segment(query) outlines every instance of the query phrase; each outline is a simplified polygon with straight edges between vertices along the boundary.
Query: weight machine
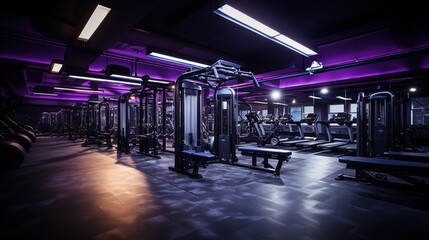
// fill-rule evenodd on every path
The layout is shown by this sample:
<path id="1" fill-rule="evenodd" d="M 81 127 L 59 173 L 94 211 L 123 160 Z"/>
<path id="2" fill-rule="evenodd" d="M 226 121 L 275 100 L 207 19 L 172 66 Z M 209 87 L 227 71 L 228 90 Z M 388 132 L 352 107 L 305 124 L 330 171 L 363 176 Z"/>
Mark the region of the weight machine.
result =
<path id="1" fill-rule="evenodd" d="M 407 99 L 400 94 L 396 94 L 386 91 L 382 91 L 371 94 L 366 98 L 363 93 L 359 93 L 358 98 L 357 131 L 357 156 L 343 156 L 339 158 L 339 162 L 346 163 L 346 167 L 355 170 L 355 175 L 350 175 L 340 174 L 336 179 L 340 180 L 345 179 L 350 179 L 369 182 L 377 184 L 378 183 L 404 187 L 414 187 L 428 191 L 429 187 L 427 182 L 415 176 L 421 176 L 425 177 L 429 176 L 429 164 L 423 160 L 427 161 L 428 156 L 400 152 L 402 148 L 401 137 L 401 132 L 405 127 L 409 110 L 407 106 Z M 385 174 L 391 175 L 402 180 L 402 182 L 393 181 L 389 181 Z"/>
<path id="2" fill-rule="evenodd" d="M 118 128 L 118 149 L 122 152 L 130 153 L 130 142 L 135 146 L 138 142 L 139 149 L 139 153 L 157 158 L 160 158 L 159 151 L 168 151 L 166 145 L 166 140 L 173 135 L 167 132 L 168 121 L 167 112 L 168 107 L 167 96 L 172 85 L 169 81 L 151 80 L 148 75 L 142 76 L 142 87 L 137 89 L 133 89 L 128 93 L 122 94 L 119 99 L 118 106 L 119 115 Z"/>
<path id="3" fill-rule="evenodd" d="M 387 151 L 400 151 L 401 147 L 401 131 L 406 128 L 407 122 L 407 112 L 406 99 L 400 94 L 394 94 L 388 91 L 381 91 L 373 93 L 366 97 L 362 92 L 358 94 L 357 123 L 357 156 L 370 157 L 382 156 Z"/>
<path id="4" fill-rule="evenodd" d="M 124 153 L 129 154 L 131 149 L 130 144 L 136 145 L 136 138 L 138 127 L 137 129 L 138 124 L 139 104 L 135 102 L 135 95 L 136 89 L 132 89 L 129 93 L 125 93 L 120 95 L 118 99 L 118 117 L 117 140 L 117 150 Z"/>
<path id="5" fill-rule="evenodd" d="M 99 103 L 98 108 L 98 115 L 99 113 L 97 128 L 98 137 L 101 141 L 104 140 L 108 148 L 112 148 L 113 146 L 112 136 L 114 136 L 115 128 L 114 114 L 113 109 L 109 103 L 110 102 L 117 102 L 117 100 L 110 99 L 104 97 L 102 102 Z"/>
<path id="6" fill-rule="evenodd" d="M 69 117 L 70 117 L 69 124 L 69 140 L 76 140 L 76 138 L 79 138 L 84 139 L 87 129 L 87 110 L 88 104 L 83 104 L 79 103 L 79 104 L 74 105 L 71 107 Z"/>
<path id="7" fill-rule="evenodd" d="M 84 143 L 82 143 L 82 146 L 87 146 L 90 144 L 99 144 L 98 131 L 99 125 L 98 127 L 99 119 L 99 102 L 89 101 L 86 105 L 86 138 L 84 139 Z"/>
<path id="8" fill-rule="evenodd" d="M 251 80 L 257 88 L 260 85 L 251 72 L 247 72 L 240 70 L 240 66 L 236 64 L 222 60 L 219 60 L 210 66 L 205 68 L 191 68 L 177 79 L 175 87 L 175 107 L 174 118 L 175 126 L 174 130 L 175 158 L 174 166 L 169 167 L 170 170 L 175 171 L 179 173 L 188 175 L 193 178 L 201 178 L 202 176 L 198 173 L 200 166 L 206 166 L 206 163 L 218 162 L 271 172 L 278 175 L 284 161 L 289 160 L 291 152 L 286 150 L 252 147 L 242 147 L 236 148 L 238 137 L 237 138 L 238 126 L 237 122 L 238 110 L 237 95 L 233 89 L 226 86 L 227 81 L 235 83 L 239 80 Z M 213 146 L 211 152 L 207 152 L 208 147 L 206 142 L 203 139 L 203 128 L 201 125 L 203 118 L 202 110 L 204 105 L 203 90 L 214 89 L 213 98 L 214 114 L 214 129 Z M 237 149 L 244 156 L 252 156 L 252 165 L 239 164 L 236 154 Z M 279 161 L 274 169 L 268 162 L 268 159 L 275 159 Z M 263 158 L 263 167 L 258 167 L 256 158 Z"/>
<path id="9" fill-rule="evenodd" d="M 175 135 L 174 139 L 175 143 L 175 159 L 174 166 L 168 169 L 197 178 L 202 178 L 198 172 L 200 166 L 208 162 L 219 161 L 235 165 L 237 160 L 236 154 L 237 134 L 237 96 L 234 90 L 230 88 L 223 87 L 227 81 L 243 79 L 251 80 L 257 88 L 260 85 L 251 72 L 241 71 L 239 65 L 229 62 L 223 60 L 219 60 L 209 67 L 203 68 L 191 69 L 183 74 L 177 79 L 175 87 Z M 202 97 L 203 88 L 214 88 L 214 117 L 215 125 L 213 145 L 213 153 L 207 152 L 202 139 L 202 108 L 203 110 Z M 255 157 L 264 157 L 266 163 L 269 157 L 275 158 L 280 155 L 279 162 L 286 160 L 291 153 L 287 151 L 280 153 L 274 154 L 272 149 L 265 149 L 264 154 L 253 148 L 251 150 L 242 148 L 242 152 Z"/>
<path id="10" fill-rule="evenodd" d="M 172 83 L 167 81 L 150 81 L 148 76 L 144 81 L 140 93 L 139 91 L 140 101 L 140 121 L 139 130 L 140 134 L 136 136 L 139 140 L 139 153 L 158 158 L 160 158 L 159 151 L 168 151 L 166 146 L 167 140 L 173 133 L 167 133 L 167 96 L 172 85 Z"/>

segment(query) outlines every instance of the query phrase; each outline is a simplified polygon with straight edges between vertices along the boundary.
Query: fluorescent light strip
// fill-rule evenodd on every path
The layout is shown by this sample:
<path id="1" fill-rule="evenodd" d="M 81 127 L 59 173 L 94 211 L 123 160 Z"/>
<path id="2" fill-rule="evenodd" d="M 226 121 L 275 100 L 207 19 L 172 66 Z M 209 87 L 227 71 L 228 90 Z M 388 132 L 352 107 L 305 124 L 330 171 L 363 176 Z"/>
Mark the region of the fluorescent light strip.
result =
<path id="1" fill-rule="evenodd" d="M 352 98 L 348 98 L 340 96 L 336 96 L 336 98 L 341 100 L 348 101 L 352 100 Z"/>
<path id="2" fill-rule="evenodd" d="M 262 104 L 263 104 L 267 105 L 268 103 L 267 102 L 253 101 L 253 103 Z"/>
<path id="3" fill-rule="evenodd" d="M 277 102 L 273 102 L 273 104 L 278 105 L 284 106 L 288 106 L 288 104 Z"/>
<path id="4" fill-rule="evenodd" d="M 77 88 L 58 87 L 54 87 L 55 90 L 73 91 L 79 92 L 94 93 L 104 93 L 104 91 L 102 90 L 83 89 Z"/>
<path id="5" fill-rule="evenodd" d="M 53 96 L 58 96 L 58 94 L 54 93 L 47 93 L 37 92 L 33 92 L 34 95 L 38 95 Z"/>
<path id="6" fill-rule="evenodd" d="M 86 80 L 93 81 L 104 82 L 108 82 L 120 84 L 125 84 L 130 85 L 141 86 L 141 83 L 129 82 L 122 81 L 116 80 L 107 79 L 101 78 L 90 77 L 82 76 L 73 75 L 69 75 L 68 77 L 76 79 Z"/>
<path id="7" fill-rule="evenodd" d="M 282 45 L 303 55 L 307 57 L 317 55 L 317 53 L 301 44 L 280 33 L 275 30 L 256 20 L 232 7 L 226 4 L 214 11 L 218 15 L 227 19 L 258 34 L 270 40 Z"/>
<path id="8" fill-rule="evenodd" d="M 54 62 L 53 64 L 52 62 L 52 66 L 50 72 L 53 73 L 58 73 L 60 72 L 62 67 L 63 67 L 63 64 Z"/>
<path id="9" fill-rule="evenodd" d="M 202 67 L 204 68 L 210 66 L 208 65 L 196 62 L 183 59 L 167 55 L 155 52 L 150 52 L 148 55 L 155 58 L 172 62 L 184 64 L 194 66 Z"/>
<path id="10" fill-rule="evenodd" d="M 256 20 L 245 14 L 226 4 L 225 5 L 219 8 L 218 11 L 223 14 L 220 16 L 227 18 L 227 19 L 236 23 L 253 31 L 257 30 L 257 32 L 270 37 L 274 37 L 280 34 L 280 33 L 273 29 Z"/>
<path id="11" fill-rule="evenodd" d="M 110 77 L 118 78 L 122 79 L 133 80 L 138 81 L 142 81 L 142 79 L 138 77 L 127 76 L 123 75 L 115 74 L 111 74 Z"/>
<path id="12" fill-rule="evenodd" d="M 111 9 L 107 7 L 101 5 L 97 5 L 96 9 L 95 9 L 78 38 L 78 40 L 88 41 L 98 27 L 105 18 L 110 11 Z"/>
<path id="13" fill-rule="evenodd" d="M 165 84 L 169 84 L 173 82 L 167 81 L 163 81 L 159 80 L 149 79 L 148 82 L 155 83 Z"/>
<path id="14" fill-rule="evenodd" d="M 309 98 L 318 99 L 323 99 L 321 97 L 313 96 L 309 96 Z"/>
<path id="15" fill-rule="evenodd" d="M 275 39 L 279 41 L 274 41 L 284 46 L 305 56 L 313 56 L 318 54 L 314 51 L 295 41 L 291 39 L 284 35 L 281 34 L 275 37 Z"/>

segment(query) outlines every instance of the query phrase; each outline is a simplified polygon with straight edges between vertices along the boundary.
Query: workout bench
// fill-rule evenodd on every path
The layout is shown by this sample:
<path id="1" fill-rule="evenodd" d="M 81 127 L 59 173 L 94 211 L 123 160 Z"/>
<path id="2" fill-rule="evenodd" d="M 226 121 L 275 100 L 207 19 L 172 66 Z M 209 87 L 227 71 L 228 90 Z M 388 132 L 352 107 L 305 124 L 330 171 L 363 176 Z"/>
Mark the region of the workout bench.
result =
<path id="1" fill-rule="evenodd" d="M 395 159 L 410 161 L 424 162 L 428 163 L 429 161 L 429 155 L 428 153 L 418 152 L 403 152 L 387 151 L 389 152 L 384 152 L 384 155 L 390 158 Z"/>
<path id="2" fill-rule="evenodd" d="M 346 164 L 346 168 L 355 169 L 355 175 L 352 176 L 341 174 L 335 179 L 341 180 L 346 178 L 374 183 L 381 183 L 399 186 L 403 186 L 405 184 L 390 182 L 385 179 L 379 178 L 369 173 L 369 171 L 389 174 L 405 181 L 416 187 L 422 188 L 429 190 L 428 186 L 425 181 L 416 179 L 415 176 L 429 176 L 429 163 L 409 161 L 404 160 L 380 158 L 345 156 L 341 156 L 338 161 Z"/>
<path id="3" fill-rule="evenodd" d="M 212 154 L 207 152 L 197 152 L 193 150 L 184 150 L 181 152 L 184 159 L 188 160 L 192 160 L 194 163 L 192 171 L 192 173 L 189 173 L 190 177 L 195 178 L 201 178 L 202 176 L 198 173 L 200 165 L 204 165 L 205 163 L 209 161 L 213 161 L 216 157 Z"/>
<path id="4" fill-rule="evenodd" d="M 238 151 L 240 151 L 241 155 L 248 156 L 252 156 L 252 166 L 239 164 L 234 162 L 234 165 L 238 165 L 266 171 L 274 173 L 276 175 L 280 174 L 280 170 L 282 166 L 284 161 L 289 161 L 292 152 L 287 150 L 279 149 L 264 148 L 258 147 L 247 146 L 243 147 L 238 147 Z M 268 159 L 276 159 L 279 161 L 274 169 L 268 162 Z M 257 157 L 263 158 L 263 168 L 257 167 Z"/>

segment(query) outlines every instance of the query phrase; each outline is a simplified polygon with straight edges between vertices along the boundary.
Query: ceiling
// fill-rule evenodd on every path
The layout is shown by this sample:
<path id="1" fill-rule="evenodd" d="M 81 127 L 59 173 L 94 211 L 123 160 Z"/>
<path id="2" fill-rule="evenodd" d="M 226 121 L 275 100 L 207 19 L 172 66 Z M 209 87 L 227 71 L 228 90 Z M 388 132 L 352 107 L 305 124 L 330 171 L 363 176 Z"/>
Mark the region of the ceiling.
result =
<path id="1" fill-rule="evenodd" d="M 428 10 L 411 1 L 395 4 L 389 1 L 364 0 L 360 1 L 290 1 L 257 0 L 193 1 L 188 0 L 174 1 L 161 0 L 155 1 L 122 1 L 66 0 L 50 3 L 33 1 L 29 5 L 15 0 L 9 8 L 2 8 L 0 15 L 0 44 L 1 96 L 23 96 L 25 103 L 32 104 L 69 105 L 100 96 L 81 93 L 59 92 L 59 97 L 42 97 L 32 94 L 34 89 L 50 88 L 54 86 L 84 87 L 103 90 L 105 96 L 114 98 L 130 89 L 129 85 L 95 82 L 68 78 L 68 74 L 82 74 L 103 75 L 107 65 L 112 64 L 128 67 L 133 75 L 139 76 L 148 75 L 152 78 L 174 81 L 189 67 L 151 58 L 146 55 L 147 49 L 155 49 L 208 64 L 220 59 L 228 60 L 240 64 L 243 70 L 254 72 L 262 87 L 258 90 L 245 83 L 238 90 L 246 97 L 267 98 L 267 93 L 273 89 L 280 89 L 285 99 L 308 99 L 308 95 L 317 94 L 321 87 L 330 87 L 333 96 L 347 94 L 353 97 L 359 91 L 372 91 L 378 88 L 406 88 L 412 85 L 425 86 L 426 77 L 429 73 L 429 31 L 426 24 L 429 19 Z M 213 11 L 226 3 L 237 8 L 263 23 L 318 52 L 317 56 L 304 57 L 276 43 L 270 41 L 213 13 Z M 113 9 L 91 39 L 86 42 L 77 40 L 78 35 L 95 7 L 98 3 Z M 66 70 L 61 74 L 50 74 L 48 70 L 52 59 L 64 60 Z M 314 61 L 322 62 L 325 68 L 310 74 L 306 69 Z"/>

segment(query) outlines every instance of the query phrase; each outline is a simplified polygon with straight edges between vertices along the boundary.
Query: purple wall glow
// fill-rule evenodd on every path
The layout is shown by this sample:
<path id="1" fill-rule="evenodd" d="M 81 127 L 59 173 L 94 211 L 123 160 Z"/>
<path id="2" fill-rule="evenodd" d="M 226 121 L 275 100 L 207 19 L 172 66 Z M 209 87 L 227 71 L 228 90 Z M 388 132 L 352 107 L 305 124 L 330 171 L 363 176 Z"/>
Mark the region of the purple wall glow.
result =
<path id="1" fill-rule="evenodd" d="M 42 64 L 47 64 L 48 69 L 52 59 L 58 59 L 62 60 L 64 57 L 65 46 L 62 46 L 56 43 L 38 42 L 28 40 L 20 38 L 16 38 L 7 36 L 2 36 L 2 43 L 0 46 L 0 58 L 1 58 L 31 62 Z"/>
<path id="2" fill-rule="evenodd" d="M 316 73 L 312 75 L 308 75 L 292 78 L 282 80 L 280 84 L 280 88 L 287 88 L 305 85 L 311 85 L 330 82 L 337 81 L 341 81 L 362 78 L 380 75 L 396 73 L 403 73 L 412 70 L 424 69 L 429 67 L 429 54 L 428 54 L 412 58 L 405 58 L 398 60 L 390 60 L 377 63 L 373 63 L 366 65 L 356 66 L 332 71 Z"/>

